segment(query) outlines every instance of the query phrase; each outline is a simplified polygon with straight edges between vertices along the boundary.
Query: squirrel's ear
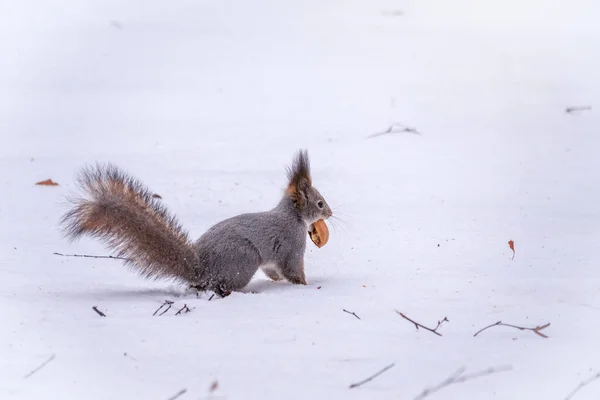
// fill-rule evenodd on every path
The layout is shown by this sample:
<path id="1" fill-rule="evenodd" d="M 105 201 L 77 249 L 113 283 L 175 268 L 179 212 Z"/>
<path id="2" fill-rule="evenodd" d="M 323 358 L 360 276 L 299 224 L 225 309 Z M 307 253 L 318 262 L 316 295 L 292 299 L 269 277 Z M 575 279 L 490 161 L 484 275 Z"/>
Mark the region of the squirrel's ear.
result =
<path id="1" fill-rule="evenodd" d="M 310 173 L 310 165 L 307 152 L 305 151 L 299 151 L 296 156 L 291 167 L 288 170 L 288 186 L 285 193 L 293 200 L 296 202 L 298 208 L 302 209 L 306 206 L 308 199 L 308 190 L 312 185 Z"/>
<path id="2" fill-rule="evenodd" d="M 308 191 L 310 188 L 310 184 L 307 179 L 301 178 L 297 183 L 289 186 L 286 191 L 286 194 L 295 202 L 298 209 L 304 209 L 308 203 Z"/>
<path id="3" fill-rule="evenodd" d="M 298 184 L 297 190 L 298 202 L 298 206 L 302 209 L 307 206 L 308 202 L 308 191 L 310 187 L 310 184 L 307 179 L 303 178 L 301 178 Z"/>

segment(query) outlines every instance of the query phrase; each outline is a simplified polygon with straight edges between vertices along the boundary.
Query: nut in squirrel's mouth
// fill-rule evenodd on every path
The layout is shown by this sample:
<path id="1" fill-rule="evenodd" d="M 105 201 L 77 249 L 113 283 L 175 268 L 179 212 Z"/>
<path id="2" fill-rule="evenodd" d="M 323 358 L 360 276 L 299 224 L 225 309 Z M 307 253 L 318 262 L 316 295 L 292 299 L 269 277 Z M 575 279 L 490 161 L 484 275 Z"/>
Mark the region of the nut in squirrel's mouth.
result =
<path id="1" fill-rule="evenodd" d="M 329 235 L 329 231 L 327 225 L 323 219 L 319 219 L 319 220 L 312 224 L 308 233 L 310 238 L 316 246 L 320 248 L 324 246 L 328 241 Z"/>

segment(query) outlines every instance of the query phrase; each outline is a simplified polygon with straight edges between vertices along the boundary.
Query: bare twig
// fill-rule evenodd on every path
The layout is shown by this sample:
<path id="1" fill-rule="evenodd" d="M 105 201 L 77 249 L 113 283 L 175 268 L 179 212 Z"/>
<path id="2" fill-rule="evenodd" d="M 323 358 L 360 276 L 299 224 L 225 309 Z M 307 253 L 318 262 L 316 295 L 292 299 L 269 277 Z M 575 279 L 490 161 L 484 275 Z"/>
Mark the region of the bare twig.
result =
<path id="1" fill-rule="evenodd" d="M 416 322 L 409 318 L 405 315 L 397 310 L 395 311 L 402 317 L 410 322 L 414 324 L 416 329 L 422 328 L 435 334 L 439 336 L 443 336 L 438 332 L 437 331 L 444 322 L 449 322 L 449 321 L 446 316 L 440 321 L 439 319 L 436 326 L 434 329 L 433 329 L 426 327 L 421 324 Z"/>
<path id="2" fill-rule="evenodd" d="M 345 309 L 342 310 L 342 311 L 349 314 L 354 316 L 355 317 L 360 320 L 361 319 L 358 315 L 353 312 L 349 311 Z"/>
<path id="3" fill-rule="evenodd" d="M 571 114 L 583 111 L 591 111 L 592 107 L 590 106 L 575 106 L 573 107 L 567 107 L 565 110 L 565 112 Z"/>
<path id="4" fill-rule="evenodd" d="M 404 14 L 405 13 L 401 10 L 388 10 L 384 11 L 381 11 L 382 15 L 387 16 L 393 17 L 398 16 L 403 16 Z"/>
<path id="5" fill-rule="evenodd" d="M 350 389 L 358 387 L 363 385 L 364 384 L 369 382 L 385 372 L 395 366 L 395 362 L 385 367 L 376 373 L 365 379 L 359 382 L 350 385 L 349 387 Z"/>
<path id="6" fill-rule="evenodd" d="M 48 364 L 55 359 L 56 355 L 54 354 L 52 354 L 49 358 L 36 368 L 34 369 L 24 376 L 25 379 L 28 378 L 40 370 Z"/>
<path id="7" fill-rule="evenodd" d="M 584 381 L 580 382 L 578 386 L 565 398 L 565 400 L 569 400 L 580 390 L 587 385 L 600 378 L 600 373 L 598 373 Z"/>
<path id="8" fill-rule="evenodd" d="M 183 388 L 185 389 L 182 389 L 174 395 L 168 398 L 168 400 L 174 400 L 178 398 L 187 392 L 187 389 Z"/>
<path id="9" fill-rule="evenodd" d="M 102 317 L 106 317 L 106 314 L 105 314 L 96 307 L 98 306 L 94 306 L 92 307 L 95 312 L 100 316 Z"/>
<path id="10" fill-rule="evenodd" d="M 119 21 L 115 20 L 111 20 L 110 22 L 110 26 L 117 29 L 122 29 L 123 26 L 122 25 Z"/>
<path id="11" fill-rule="evenodd" d="M 166 312 L 170 310 L 171 306 L 175 303 L 173 301 L 165 300 L 165 303 L 163 304 L 167 305 L 166 309 L 161 313 L 158 315 L 161 316 L 166 313 Z"/>
<path id="12" fill-rule="evenodd" d="M 105 259 L 115 259 L 129 261 L 129 259 L 122 257 L 113 256 L 109 255 L 108 256 L 98 255 L 77 254 L 64 254 L 56 252 L 52 253 L 55 255 L 66 257 L 82 257 L 86 258 Z"/>
<path id="13" fill-rule="evenodd" d="M 209 301 L 211 301 L 215 295 L 215 293 L 213 293 L 208 300 Z"/>
<path id="14" fill-rule="evenodd" d="M 177 311 L 175 315 L 180 315 L 182 313 L 187 313 L 191 311 L 187 306 L 185 303 L 184 306 L 180 309 Z"/>
<path id="15" fill-rule="evenodd" d="M 384 131 L 374 133 L 368 136 L 368 138 L 373 138 L 384 135 L 388 134 L 407 133 L 411 133 L 419 135 L 422 134 L 414 128 L 405 126 L 406 125 L 395 123 L 390 126 Z"/>
<path id="16" fill-rule="evenodd" d="M 169 300 L 165 300 L 165 301 L 153 314 L 154 317 L 163 307 L 168 306 L 159 316 L 165 314 L 171 307 L 174 302 Z"/>
<path id="17" fill-rule="evenodd" d="M 466 368 L 462 367 L 460 368 L 441 383 L 435 386 L 428 388 L 424 389 L 414 400 L 421 400 L 425 398 L 431 394 L 440 390 L 447 386 L 454 384 L 461 383 L 481 377 L 495 373 L 508 371 L 513 368 L 510 366 L 501 366 L 499 367 L 491 367 L 485 370 L 470 374 L 464 375 L 463 374 Z"/>
<path id="18" fill-rule="evenodd" d="M 543 330 L 549 326 L 550 326 L 550 323 L 541 326 L 537 326 L 534 328 L 529 328 L 517 326 L 509 324 L 502 323 L 502 321 L 499 321 L 495 323 L 485 327 L 481 329 L 473 335 L 476 336 L 483 331 L 496 326 L 505 326 L 510 327 L 521 330 L 527 330 L 531 331 L 537 335 L 544 338 L 548 338 L 548 336 L 540 332 Z"/>

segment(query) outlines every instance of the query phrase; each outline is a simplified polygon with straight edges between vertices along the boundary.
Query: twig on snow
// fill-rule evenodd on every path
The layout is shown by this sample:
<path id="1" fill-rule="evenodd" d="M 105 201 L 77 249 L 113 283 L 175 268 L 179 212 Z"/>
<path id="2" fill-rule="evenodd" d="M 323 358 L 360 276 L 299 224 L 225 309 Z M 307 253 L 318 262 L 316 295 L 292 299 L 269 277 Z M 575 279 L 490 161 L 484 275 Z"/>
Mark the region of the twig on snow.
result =
<path id="1" fill-rule="evenodd" d="M 40 370 L 48 364 L 55 359 L 56 355 L 54 354 L 52 354 L 49 358 L 36 368 L 34 369 L 24 376 L 25 379 L 28 378 Z"/>
<path id="2" fill-rule="evenodd" d="M 168 398 L 168 400 L 174 400 L 178 398 L 187 392 L 187 389 L 183 388 L 185 389 L 182 389 L 174 395 Z"/>
<path id="3" fill-rule="evenodd" d="M 86 258 L 105 259 L 116 259 L 120 260 L 131 261 L 128 259 L 123 257 L 119 257 L 110 255 L 106 256 L 102 255 L 97 255 L 77 254 L 66 254 L 55 252 L 52 254 L 65 257 L 82 257 Z"/>
<path id="4" fill-rule="evenodd" d="M 96 307 L 98 306 L 93 306 L 92 308 L 98 315 L 102 317 L 106 317 L 106 314 L 101 311 Z"/>
<path id="5" fill-rule="evenodd" d="M 358 315 L 353 312 L 349 311 L 345 309 L 342 310 L 342 311 L 351 315 L 352 315 L 358 319 L 361 320 L 361 319 Z"/>
<path id="6" fill-rule="evenodd" d="M 215 295 L 215 293 L 213 293 L 208 300 L 209 301 L 211 301 Z"/>
<path id="7" fill-rule="evenodd" d="M 584 381 L 580 382 L 578 386 L 565 398 L 565 400 L 569 400 L 580 390 L 587 385 L 600 378 L 600 373 L 598 373 Z"/>
<path id="8" fill-rule="evenodd" d="M 470 374 L 464 375 L 463 374 L 466 368 L 462 367 L 460 368 L 441 383 L 435 386 L 428 388 L 424 389 L 414 400 L 421 400 L 425 398 L 431 394 L 440 390 L 447 386 L 454 384 L 461 383 L 481 377 L 495 373 L 508 371 L 512 369 L 512 366 L 501 366 L 499 367 L 491 367 L 485 370 Z"/>
<path id="9" fill-rule="evenodd" d="M 168 306 L 159 316 L 160 316 L 166 313 L 171 307 L 174 302 L 169 300 L 165 300 L 165 301 L 153 314 L 154 317 L 163 307 Z"/>
<path id="10" fill-rule="evenodd" d="M 403 16 L 404 14 L 405 13 L 401 10 L 387 10 L 385 11 L 381 11 L 382 15 L 392 17 L 399 16 Z"/>
<path id="11" fill-rule="evenodd" d="M 358 387 L 362 385 L 371 381 L 377 377 L 395 366 L 395 362 L 385 367 L 376 373 L 365 379 L 359 382 L 350 385 L 349 387 L 350 389 Z"/>
<path id="12" fill-rule="evenodd" d="M 502 323 L 502 321 L 499 321 L 495 323 L 485 327 L 481 329 L 473 335 L 476 336 L 483 331 L 496 326 L 505 326 L 510 327 L 521 330 L 527 330 L 531 331 L 537 335 L 544 338 L 548 338 L 548 336 L 540 332 L 541 331 L 551 325 L 550 324 L 550 323 L 540 326 L 536 326 L 535 328 L 531 328 L 516 326 L 515 325 Z"/>
<path id="13" fill-rule="evenodd" d="M 373 138 L 384 135 L 388 134 L 405 133 L 411 133 L 419 135 L 421 134 L 420 132 L 415 129 L 417 128 L 408 127 L 402 124 L 396 123 L 391 125 L 385 131 L 377 132 L 369 135 L 368 138 Z"/>
<path id="14" fill-rule="evenodd" d="M 591 111 L 592 107 L 590 106 L 576 106 L 572 107 L 567 107 L 565 110 L 566 113 L 571 114 L 572 114 L 583 111 Z"/>
<path id="15" fill-rule="evenodd" d="M 434 329 L 433 329 L 426 327 L 421 324 L 416 322 L 409 318 L 405 315 L 397 310 L 395 311 L 402 317 L 415 325 L 416 329 L 422 328 L 435 334 L 439 336 L 443 336 L 438 332 L 437 331 L 444 322 L 449 322 L 449 321 L 446 316 L 440 321 L 439 319 L 436 326 Z"/>
<path id="16" fill-rule="evenodd" d="M 179 315 L 183 313 L 187 313 L 191 311 L 187 306 L 187 304 L 183 304 L 185 305 L 180 309 L 177 311 L 175 315 Z"/>

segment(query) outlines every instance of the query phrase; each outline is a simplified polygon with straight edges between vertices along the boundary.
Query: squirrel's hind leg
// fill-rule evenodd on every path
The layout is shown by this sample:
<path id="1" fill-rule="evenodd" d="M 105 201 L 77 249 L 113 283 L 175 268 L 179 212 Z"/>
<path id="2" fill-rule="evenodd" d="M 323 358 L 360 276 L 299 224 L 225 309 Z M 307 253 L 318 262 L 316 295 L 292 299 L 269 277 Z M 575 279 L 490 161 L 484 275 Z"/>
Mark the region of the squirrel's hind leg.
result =
<path id="1" fill-rule="evenodd" d="M 221 285 L 217 285 L 213 290 L 219 297 L 224 298 L 228 296 L 232 293 L 232 290 L 227 289 L 225 288 Z"/>
<path id="2" fill-rule="evenodd" d="M 270 279 L 274 281 L 279 281 L 285 278 L 278 272 L 278 268 L 275 267 L 277 266 L 271 265 L 264 265 L 266 266 L 261 266 L 261 269 L 266 276 Z"/>
<path id="3" fill-rule="evenodd" d="M 208 288 L 203 285 L 195 284 L 197 285 L 190 285 L 188 290 L 197 292 L 195 293 L 198 298 L 200 294 L 207 291 L 211 291 L 215 294 L 222 298 L 229 296 L 232 292 L 232 290 L 226 289 L 224 285 L 220 284 L 217 284 L 210 288 Z"/>
<path id="4" fill-rule="evenodd" d="M 201 294 L 207 291 L 206 287 L 204 285 L 198 284 L 191 284 L 187 286 L 187 292 L 195 294 L 197 298 L 200 298 Z"/>
<path id="5" fill-rule="evenodd" d="M 306 285 L 307 284 L 305 276 L 304 267 L 304 262 L 303 258 L 298 259 L 293 257 L 285 262 L 281 269 L 281 273 L 290 283 Z"/>

